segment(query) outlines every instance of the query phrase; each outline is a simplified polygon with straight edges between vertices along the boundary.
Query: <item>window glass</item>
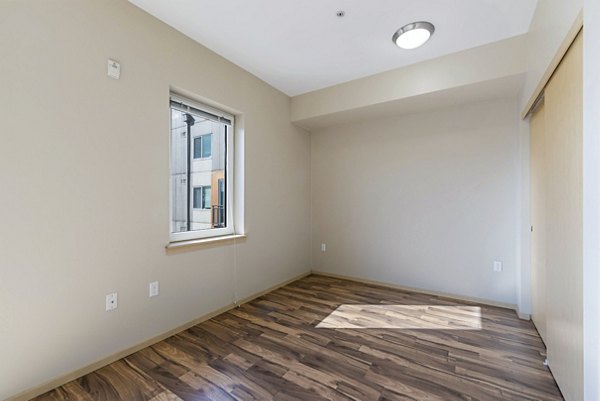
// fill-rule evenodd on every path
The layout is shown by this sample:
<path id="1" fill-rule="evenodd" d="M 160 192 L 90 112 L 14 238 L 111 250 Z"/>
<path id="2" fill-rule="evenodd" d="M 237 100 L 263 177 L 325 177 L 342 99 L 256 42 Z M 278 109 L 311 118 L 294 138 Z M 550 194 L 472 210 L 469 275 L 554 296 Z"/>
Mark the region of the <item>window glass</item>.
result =
<path id="1" fill-rule="evenodd" d="M 202 156 L 203 158 L 207 158 L 211 157 L 212 133 L 201 137 L 202 139 Z"/>
<path id="2" fill-rule="evenodd" d="M 194 147 L 193 151 L 193 155 L 194 159 L 198 159 L 203 157 L 202 154 L 202 137 L 196 137 L 195 139 L 194 137 L 194 142 L 193 147 Z"/>
<path id="3" fill-rule="evenodd" d="M 211 187 L 207 186 L 208 187 L 202 187 L 202 208 L 205 209 L 210 209 L 211 207 Z"/>
<path id="4" fill-rule="evenodd" d="M 184 103 L 171 100 L 171 232 L 173 240 L 212 236 L 208 233 L 215 230 L 215 235 L 228 234 L 224 230 L 233 232 L 233 228 L 227 225 L 228 201 L 228 182 L 231 172 L 227 170 L 228 151 L 232 151 L 228 138 L 231 134 L 232 118 L 222 118 L 211 113 L 215 109 L 203 110 L 195 103 L 190 102 L 191 106 Z M 214 195 L 211 189 L 215 185 Z"/>
<path id="5" fill-rule="evenodd" d="M 193 208 L 196 209 L 202 208 L 202 203 L 203 199 L 202 194 L 202 187 L 196 187 L 195 189 L 194 187 L 193 200 Z"/>

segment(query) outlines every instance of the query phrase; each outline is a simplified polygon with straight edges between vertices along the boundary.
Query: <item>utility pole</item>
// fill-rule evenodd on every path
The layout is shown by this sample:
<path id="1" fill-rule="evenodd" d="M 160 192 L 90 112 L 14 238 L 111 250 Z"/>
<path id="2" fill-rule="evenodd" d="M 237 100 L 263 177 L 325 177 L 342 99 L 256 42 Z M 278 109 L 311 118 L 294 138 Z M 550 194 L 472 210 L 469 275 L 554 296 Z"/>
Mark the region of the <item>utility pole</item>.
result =
<path id="1" fill-rule="evenodd" d="M 191 114 L 187 113 L 185 115 L 185 122 L 187 126 L 187 191 L 187 231 L 191 231 L 191 214 L 192 191 L 191 175 L 192 157 L 192 136 L 191 127 L 196 123 L 194 118 Z"/>

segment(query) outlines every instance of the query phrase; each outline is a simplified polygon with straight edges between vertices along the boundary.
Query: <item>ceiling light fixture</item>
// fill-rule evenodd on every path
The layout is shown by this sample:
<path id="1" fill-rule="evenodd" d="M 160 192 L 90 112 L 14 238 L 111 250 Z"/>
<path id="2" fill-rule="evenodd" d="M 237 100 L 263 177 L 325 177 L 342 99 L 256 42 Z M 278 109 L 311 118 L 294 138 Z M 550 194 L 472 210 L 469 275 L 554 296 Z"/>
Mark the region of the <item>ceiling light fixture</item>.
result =
<path id="1" fill-rule="evenodd" d="M 408 50 L 418 48 L 427 42 L 433 34 L 435 30 L 434 25 L 428 22 L 420 21 L 422 22 L 415 22 L 404 26 L 394 33 L 392 40 L 398 47 Z"/>

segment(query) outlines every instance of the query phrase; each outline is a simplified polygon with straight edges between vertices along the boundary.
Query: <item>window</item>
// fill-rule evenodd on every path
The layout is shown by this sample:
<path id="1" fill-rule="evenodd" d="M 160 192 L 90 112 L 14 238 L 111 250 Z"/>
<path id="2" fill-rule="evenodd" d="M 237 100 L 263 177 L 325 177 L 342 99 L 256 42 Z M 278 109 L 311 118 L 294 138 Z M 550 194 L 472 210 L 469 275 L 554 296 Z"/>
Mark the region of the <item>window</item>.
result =
<path id="1" fill-rule="evenodd" d="M 233 234 L 232 202 L 233 176 L 232 160 L 233 156 L 233 117 L 221 111 L 172 94 L 170 104 L 171 119 L 170 142 L 170 180 L 171 190 L 170 194 L 171 242 Z"/>
<path id="2" fill-rule="evenodd" d="M 203 135 L 194 138 L 194 159 L 210 158 L 212 154 L 212 134 Z"/>
<path id="3" fill-rule="evenodd" d="M 194 187 L 193 206 L 194 209 L 211 209 L 211 186 L 204 186 L 200 187 Z"/>

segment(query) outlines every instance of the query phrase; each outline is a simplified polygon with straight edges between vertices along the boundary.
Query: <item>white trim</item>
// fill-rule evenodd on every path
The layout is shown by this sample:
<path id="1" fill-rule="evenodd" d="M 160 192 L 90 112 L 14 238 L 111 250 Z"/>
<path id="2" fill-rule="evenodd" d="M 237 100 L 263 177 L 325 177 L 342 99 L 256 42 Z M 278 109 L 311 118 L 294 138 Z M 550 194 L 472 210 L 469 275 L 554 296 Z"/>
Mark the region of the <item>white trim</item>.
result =
<path id="1" fill-rule="evenodd" d="M 519 319 L 528 321 L 531 320 L 531 315 L 527 313 L 522 313 L 517 309 L 516 311 L 519 318 Z"/>
<path id="2" fill-rule="evenodd" d="M 247 234 L 233 234 L 231 235 L 227 235 L 215 237 L 206 238 L 190 240 L 174 242 L 171 242 L 164 247 L 169 251 L 183 249 L 193 247 L 197 247 L 205 245 L 211 245 L 223 242 L 234 242 L 234 246 L 236 241 L 241 241 L 247 238 Z"/>

